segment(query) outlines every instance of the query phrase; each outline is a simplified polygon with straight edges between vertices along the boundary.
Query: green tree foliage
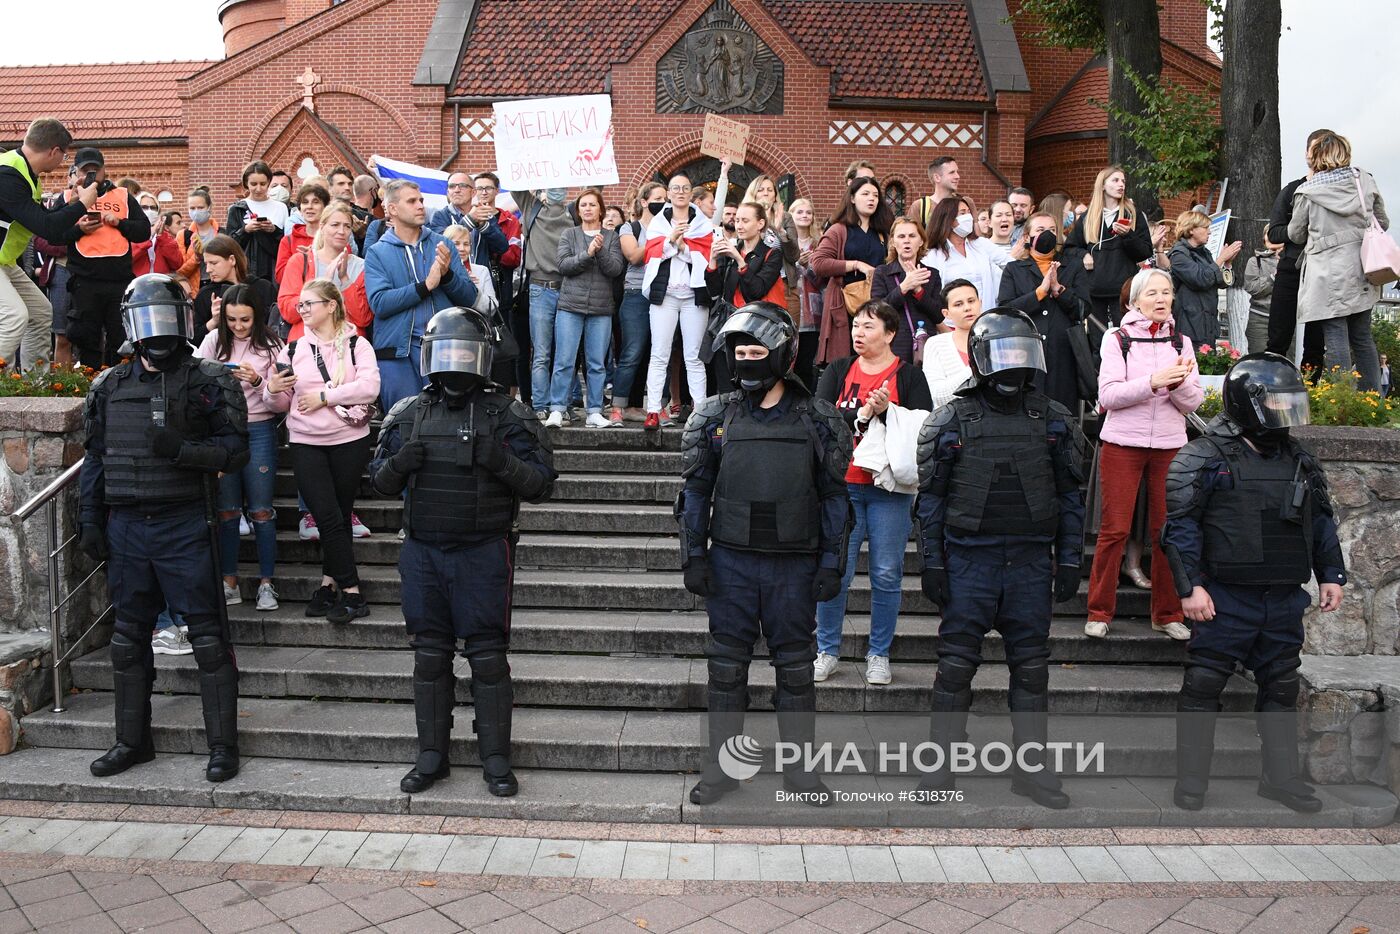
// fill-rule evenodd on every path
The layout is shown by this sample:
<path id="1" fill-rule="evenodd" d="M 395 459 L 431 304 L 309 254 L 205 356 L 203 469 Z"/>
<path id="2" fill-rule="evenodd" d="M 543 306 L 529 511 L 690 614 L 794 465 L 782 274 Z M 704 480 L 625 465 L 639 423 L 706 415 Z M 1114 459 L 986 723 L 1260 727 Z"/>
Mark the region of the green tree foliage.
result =
<path id="1" fill-rule="evenodd" d="M 1012 19 L 1032 18 L 1038 29 L 1029 35 L 1041 45 L 1052 47 L 1092 49 L 1096 53 L 1104 51 L 1106 43 L 1104 25 L 1097 0 L 1022 0 L 1011 14 Z"/>
<path id="2" fill-rule="evenodd" d="M 1221 130 L 1218 117 L 1212 113 L 1217 89 L 1207 88 L 1206 93 L 1197 93 L 1163 76 L 1148 80 L 1125 66 L 1126 74 L 1144 102 L 1143 110 L 1131 112 L 1109 101 L 1093 101 L 1119 123 L 1126 135 L 1153 158 L 1127 160 L 1126 169 L 1146 187 L 1154 189 L 1162 196 L 1168 197 L 1206 185 L 1218 176 Z"/>

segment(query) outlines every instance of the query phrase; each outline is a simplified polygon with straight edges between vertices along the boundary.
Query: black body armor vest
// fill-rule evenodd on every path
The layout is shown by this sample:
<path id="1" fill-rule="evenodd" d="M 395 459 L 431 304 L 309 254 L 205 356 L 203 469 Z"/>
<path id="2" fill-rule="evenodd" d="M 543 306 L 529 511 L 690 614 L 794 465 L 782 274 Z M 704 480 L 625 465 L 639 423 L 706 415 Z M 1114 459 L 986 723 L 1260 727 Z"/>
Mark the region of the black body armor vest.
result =
<path id="1" fill-rule="evenodd" d="M 1225 457 L 1233 482 L 1233 489 L 1213 491 L 1203 517 L 1203 569 L 1212 579 L 1227 583 L 1251 585 L 1301 585 L 1311 578 L 1312 497 L 1310 483 L 1291 447 L 1272 459 L 1258 454 L 1239 439 L 1224 441 L 1207 436 Z"/>
<path id="2" fill-rule="evenodd" d="M 112 506 L 155 507 L 204 502 L 204 474 L 179 467 L 168 458 L 158 456 L 152 449 L 152 433 L 160 428 L 171 427 L 193 437 L 198 426 L 184 424 L 188 376 L 198 361 L 191 358 L 189 365 L 181 365 L 153 379 L 142 380 L 137 370 L 139 363 L 131 362 L 127 374 L 114 373 L 107 379 L 114 384 L 108 392 L 105 419 L 104 453 L 102 457 L 105 502 Z"/>
<path id="3" fill-rule="evenodd" d="M 975 396 L 957 398 L 952 404 L 958 419 L 960 448 L 951 472 L 945 521 L 948 526 L 969 533 L 1033 536 L 1053 536 L 1058 530 L 1059 507 L 1053 463 L 1048 438 L 1049 399 L 1040 392 L 1026 392 L 1021 409 L 1007 414 L 996 410 Z"/>
<path id="4" fill-rule="evenodd" d="M 732 403 L 725 417 L 721 462 L 713 494 L 710 533 L 713 542 L 741 550 L 809 554 L 817 554 L 820 544 L 821 517 L 816 475 L 819 463 L 816 433 L 804 400 L 795 400 L 781 421 L 758 423 L 743 402 Z"/>
<path id="5" fill-rule="evenodd" d="M 454 411 L 444 402 L 420 394 L 410 437 L 424 443 L 427 457 L 421 469 L 411 475 L 405 517 L 406 529 L 415 539 L 436 546 L 470 543 L 489 533 L 508 533 L 517 514 L 518 502 L 512 490 L 492 474 L 473 465 L 474 444 L 499 443 L 494 437 L 495 421 L 477 399 Z"/>

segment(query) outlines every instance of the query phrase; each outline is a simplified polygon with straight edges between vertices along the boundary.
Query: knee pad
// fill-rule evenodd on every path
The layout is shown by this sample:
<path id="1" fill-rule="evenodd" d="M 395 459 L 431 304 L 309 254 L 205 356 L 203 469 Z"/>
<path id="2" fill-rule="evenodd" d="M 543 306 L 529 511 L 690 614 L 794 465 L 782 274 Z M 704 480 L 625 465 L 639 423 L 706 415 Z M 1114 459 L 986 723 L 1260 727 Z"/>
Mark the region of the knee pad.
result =
<path id="1" fill-rule="evenodd" d="M 424 646 L 415 648 L 414 657 L 414 676 L 415 680 L 435 682 L 452 674 L 452 651 L 433 646 Z"/>
<path id="2" fill-rule="evenodd" d="M 509 678 L 510 670 L 506 654 L 503 650 L 491 650 L 493 651 L 474 652 L 468 656 L 473 682 L 489 686 L 498 684 Z"/>
<path id="3" fill-rule="evenodd" d="M 808 662 L 786 664 L 776 667 L 776 682 L 778 690 L 794 696 L 801 696 L 811 693 L 814 689 L 814 671 L 812 663 Z"/>
<path id="4" fill-rule="evenodd" d="M 1229 675 L 1217 669 L 1193 663 L 1186 668 L 1183 681 L 1182 693 L 1193 700 L 1217 703 L 1228 681 Z"/>
<path id="5" fill-rule="evenodd" d="M 711 657 L 708 661 L 708 676 L 710 684 L 717 689 L 728 691 L 736 690 L 745 687 L 748 681 L 749 663 L 723 657 Z"/>
<path id="6" fill-rule="evenodd" d="M 972 681 L 978 669 L 977 665 L 963 658 L 945 655 L 939 658 L 936 677 L 946 691 L 957 693 L 970 689 Z"/>
<path id="7" fill-rule="evenodd" d="M 1046 659 L 1037 658 L 1014 665 L 1010 667 L 1010 679 L 1012 687 L 1034 694 L 1045 694 L 1048 690 L 1048 663 Z"/>
<path id="8" fill-rule="evenodd" d="M 721 658 L 740 663 L 746 666 L 751 662 L 753 646 L 735 638 L 721 634 L 712 634 L 707 641 L 705 653 L 711 659 Z"/>
<path id="9" fill-rule="evenodd" d="M 1258 710 L 1263 711 L 1288 711 L 1296 709 L 1300 683 L 1300 679 L 1295 659 L 1292 665 L 1274 666 L 1263 672 L 1256 672 L 1258 688 Z"/>
<path id="10" fill-rule="evenodd" d="M 230 662 L 230 653 L 228 644 L 218 635 L 200 635 L 192 639 L 191 643 L 198 667 L 203 672 L 209 673 L 218 671 Z"/>
<path id="11" fill-rule="evenodd" d="M 112 666 L 115 671 L 126 671 L 134 668 L 145 667 L 145 657 L 149 652 L 149 642 L 147 642 L 147 650 L 143 651 L 141 643 L 132 639 L 121 631 L 114 631 L 110 646 Z"/>

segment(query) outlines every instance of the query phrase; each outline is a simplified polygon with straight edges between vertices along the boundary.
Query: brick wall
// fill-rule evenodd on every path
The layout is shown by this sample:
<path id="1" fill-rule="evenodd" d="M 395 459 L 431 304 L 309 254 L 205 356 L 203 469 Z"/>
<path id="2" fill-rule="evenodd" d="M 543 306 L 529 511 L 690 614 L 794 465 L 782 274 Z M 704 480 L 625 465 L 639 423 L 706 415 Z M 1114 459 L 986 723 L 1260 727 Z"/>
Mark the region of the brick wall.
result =
<path id="1" fill-rule="evenodd" d="M 158 192 L 168 189 L 174 196 L 174 203 L 183 214 L 185 205 L 185 197 L 189 188 L 188 145 L 181 140 L 154 145 L 104 146 L 103 151 L 108 177 L 113 181 L 129 176 L 138 180 L 144 188 Z M 57 191 L 67 183 L 67 167 L 62 170 L 41 176 L 44 192 Z"/>
<path id="2" fill-rule="evenodd" d="M 232 56 L 277 33 L 284 26 L 284 0 L 242 0 L 226 9 L 220 18 L 226 56 Z"/>

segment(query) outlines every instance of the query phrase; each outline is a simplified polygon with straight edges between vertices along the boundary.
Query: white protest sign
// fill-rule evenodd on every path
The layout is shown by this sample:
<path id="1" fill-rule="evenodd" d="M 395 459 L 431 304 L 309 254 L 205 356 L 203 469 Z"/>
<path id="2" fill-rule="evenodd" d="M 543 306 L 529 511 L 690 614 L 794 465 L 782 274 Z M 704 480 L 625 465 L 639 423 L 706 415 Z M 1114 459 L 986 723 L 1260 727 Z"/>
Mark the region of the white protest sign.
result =
<path id="1" fill-rule="evenodd" d="M 1210 215 L 1209 237 L 1206 244 L 1213 258 L 1218 260 L 1220 252 L 1226 242 L 1226 236 L 1232 213 L 1230 209 Z"/>
<path id="2" fill-rule="evenodd" d="M 613 145 L 610 96 L 600 94 L 499 102 L 493 105 L 496 160 L 504 189 L 517 190 L 617 184 L 619 180 Z"/>

